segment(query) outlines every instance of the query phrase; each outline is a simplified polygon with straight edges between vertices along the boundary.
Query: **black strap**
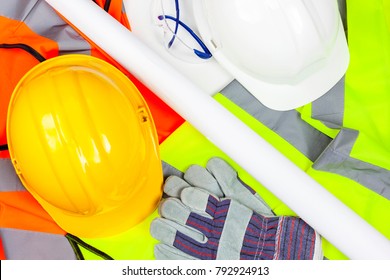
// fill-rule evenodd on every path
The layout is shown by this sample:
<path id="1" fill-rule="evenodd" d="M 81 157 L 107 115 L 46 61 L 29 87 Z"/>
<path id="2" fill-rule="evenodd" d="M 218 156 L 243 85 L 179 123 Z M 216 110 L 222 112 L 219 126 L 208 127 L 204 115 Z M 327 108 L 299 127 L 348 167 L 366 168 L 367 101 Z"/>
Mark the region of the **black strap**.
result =
<path id="1" fill-rule="evenodd" d="M 8 145 L 6 144 L 2 145 L 0 145 L 0 151 L 8 150 Z"/>
<path id="2" fill-rule="evenodd" d="M 18 43 L 16 44 L 0 44 L 0 48 L 10 49 L 14 48 L 18 48 L 23 50 L 29 53 L 33 56 L 40 62 L 42 62 L 46 60 L 40 53 L 30 46 L 22 43 Z"/>
<path id="3" fill-rule="evenodd" d="M 76 256 L 77 260 L 85 260 L 85 259 L 80 249 L 77 244 L 74 240 L 70 239 L 68 235 L 65 235 L 65 236 L 69 242 Z"/>
<path id="4" fill-rule="evenodd" d="M 107 13 L 110 7 L 111 1 L 111 0 L 106 0 L 106 1 L 103 8 L 104 8 L 104 9 Z M 93 2 L 95 2 L 97 4 L 96 0 L 93 0 Z"/>
<path id="5" fill-rule="evenodd" d="M 111 1 L 112 0 L 106 0 L 104 7 L 104 9 L 107 13 L 108 12 L 110 7 Z"/>
<path id="6" fill-rule="evenodd" d="M 84 257 L 79 247 L 78 246 L 82 247 L 105 260 L 114 260 L 112 257 L 98 249 L 88 244 L 79 238 L 71 234 L 67 233 L 65 236 L 68 240 L 74 251 L 78 260 L 84 260 Z"/>

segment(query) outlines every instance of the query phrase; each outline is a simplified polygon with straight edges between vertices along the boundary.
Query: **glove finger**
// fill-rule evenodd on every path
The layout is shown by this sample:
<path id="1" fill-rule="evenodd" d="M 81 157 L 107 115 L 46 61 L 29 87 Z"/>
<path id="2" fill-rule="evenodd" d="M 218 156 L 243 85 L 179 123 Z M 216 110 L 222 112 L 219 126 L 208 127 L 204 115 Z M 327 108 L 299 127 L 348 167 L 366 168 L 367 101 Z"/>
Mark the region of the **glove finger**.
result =
<path id="1" fill-rule="evenodd" d="M 227 162 L 220 158 L 214 157 L 209 160 L 206 167 L 209 172 L 213 175 L 218 182 L 220 186 L 226 197 L 231 198 L 237 201 L 251 209 L 256 212 L 265 216 L 274 216 L 274 214 L 266 202 L 249 186 L 240 180 L 237 173 Z"/>
<path id="2" fill-rule="evenodd" d="M 191 210 L 178 199 L 176 198 L 169 198 L 162 201 L 159 206 L 159 213 L 161 217 L 174 221 L 179 224 L 184 225 L 185 225 L 188 218 L 191 213 Z"/>
<path id="3" fill-rule="evenodd" d="M 213 213 L 210 213 L 210 207 L 214 208 L 219 201 L 218 197 L 217 197 L 203 189 L 199 188 L 187 188 L 182 191 L 181 196 L 181 201 L 187 206 L 195 212 L 204 216 L 208 218 L 208 215 L 213 216 Z"/>
<path id="4" fill-rule="evenodd" d="M 162 218 L 158 218 L 152 221 L 150 229 L 151 235 L 162 243 L 176 248 L 184 253 L 199 259 L 211 258 L 215 259 L 217 247 L 213 245 L 208 244 L 208 238 L 198 232 L 195 231 L 188 227 L 180 225 L 172 221 Z"/>
<path id="5" fill-rule="evenodd" d="M 183 235 L 188 236 L 192 240 L 199 243 L 204 243 L 207 241 L 206 237 L 202 234 L 186 226 L 181 225 L 174 222 L 170 220 L 162 218 L 156 218 L 151 222 L 150 229 L 150 233 L 152 237 L 158 240 L 162 243 L 172 246 L 175 241 L 177 233 L 179 232 Z"/>
<path id="6" fill-rule="evenodd" d="M 191 187 L 187 182 L 179 177 L 175 176 L 170 176 L 165 180 L 164 187 L 164 191 L 168 196 L 173 197 L 179 198 L 181 192 L 184 188 Z"/>
<path id="7" fill-rule="evenodd" d="M 242 184 L 241 183 L 238 178 L 238 174 L 227 162 L 222 159 L 217 157 L 212 157 L 208 162 L 206 166 L 207 170 L 213 175 L 219 184 L 226 197 L 230 197 L 236 199 L 235 197 L 231 197 L 236 193 L 243 192 L 247 194 L 254 194 L 255 192 L 250 186 Z"/>
<path id="8" fill-rule="evenodd" d="M 172 246 L 160 243 L 155 245 L 154 250 L 154 255 L 157 260 L 196 260 L 198 259 L 194 257 L 187 254 Z"/>
<path id="9" fill-rule="evenodd" d="M 196 195 L 190 199 L 192 199 L 190 205 L 185 205 L 184 201 L 180 201 L 179 199 L 175 198 L 169 198 L 162 202 L 159 209 L 161 216 L 183 226 L 191 227 L 192 228 L 207 236 L 209 235 L 210 229 L 212 225 L 212 217 L 213 213 L 211 211 L 205 212 L 205 205 L 203 208 L 196 204 L 199 200 Z M 200 189 L 190 187 L 192 188 L 187 188 L 182 191 L 182 195 L 186 193 L 187 190 L 198 190 Z M 213 209 L 212 207 L 208 207 L 208 209 Z"/>
<path id="10" fill-rule="evenodd" d="M 218 183 L 212 175 L 204 168 L 198 165 L 191 165 L 187 170 L 184 175 L 184 179 L 190 184 L 195 187 L 201 188 L 204 189 L 214 195 L 221 198 L 225 196 Z"/>
<path id="11" fill-rule="evenodd" d="M 242 202 L 247 204 L 246 205 L 254 211 L 264 216 L 271 217 L 277 216 L 275 214 L 270 207 L 262 198 L 258 193 L 256 193 L 253 195 L 253 199 L 246 201 L 248 202 Z"/>

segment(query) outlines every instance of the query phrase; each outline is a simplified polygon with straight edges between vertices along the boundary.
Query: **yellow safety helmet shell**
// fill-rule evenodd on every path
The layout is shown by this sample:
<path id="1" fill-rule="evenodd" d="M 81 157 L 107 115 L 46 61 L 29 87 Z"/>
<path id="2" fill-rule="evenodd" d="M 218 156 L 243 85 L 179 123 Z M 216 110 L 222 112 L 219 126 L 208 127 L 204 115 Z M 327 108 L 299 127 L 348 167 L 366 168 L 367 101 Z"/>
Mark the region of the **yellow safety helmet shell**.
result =
<path id="1" fill-rule="evenodd" d="M 130 228 L 152 213 L 161 198 L 163 178 L 156 131 L 153 120 L 147 105 L 138 90 L 130 80 L 116 68 L 104 61 L 87 55 L 65 55 L 50 59 L 34 67 L 23 77 L 14 90 L 9 106 L 7 122 L 7 137 L 11 159 L 18 175 L 26 188 L 65 231 L 81 237 L 103 237 L 117 234 Z"/>

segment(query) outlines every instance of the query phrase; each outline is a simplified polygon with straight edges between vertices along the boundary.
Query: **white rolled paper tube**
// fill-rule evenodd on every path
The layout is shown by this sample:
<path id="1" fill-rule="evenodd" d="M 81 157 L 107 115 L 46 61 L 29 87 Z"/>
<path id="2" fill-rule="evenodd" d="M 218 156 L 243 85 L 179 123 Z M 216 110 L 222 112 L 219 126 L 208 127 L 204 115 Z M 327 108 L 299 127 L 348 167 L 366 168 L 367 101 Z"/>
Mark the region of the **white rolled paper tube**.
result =
<path id="1" fill-rule="evenodd" d="M 155 53 L 112 17 L 90 0 L 46 0 L 49 4 L 85 35 L 153 91 L 158 96 L 213 143 L 287 205 L 318 232 L 348 257 L 352 259 L 390 259 L 390 240 L 384 236 L 310 177 L 263 139 L 255 133 L 210 96 L 201 90 L 193 83 Z"/>

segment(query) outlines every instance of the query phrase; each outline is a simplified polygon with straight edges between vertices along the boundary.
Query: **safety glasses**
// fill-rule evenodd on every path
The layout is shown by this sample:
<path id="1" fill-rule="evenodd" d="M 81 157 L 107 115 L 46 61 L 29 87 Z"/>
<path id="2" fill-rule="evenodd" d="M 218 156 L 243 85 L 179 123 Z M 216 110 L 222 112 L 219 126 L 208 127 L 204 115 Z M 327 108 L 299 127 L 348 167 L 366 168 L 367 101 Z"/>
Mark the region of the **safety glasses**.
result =
<path id="1" fill-rule="evenodd" d="M 183 22 L 194 23 L 195 21 L 192 16 L 192 10 L 191 1 L 184 1 L 180 4 L 183 6 L 182 10 L 178 0 L 155 0 L 155 5 L 153 15 L 155 23 L 161 28 L 163 35 L 163 43 L 168 52 L 178 58 L 187 62 L 201 62 L 209 59 L 212 55 L 200 38 L 190 26 Z"/>

